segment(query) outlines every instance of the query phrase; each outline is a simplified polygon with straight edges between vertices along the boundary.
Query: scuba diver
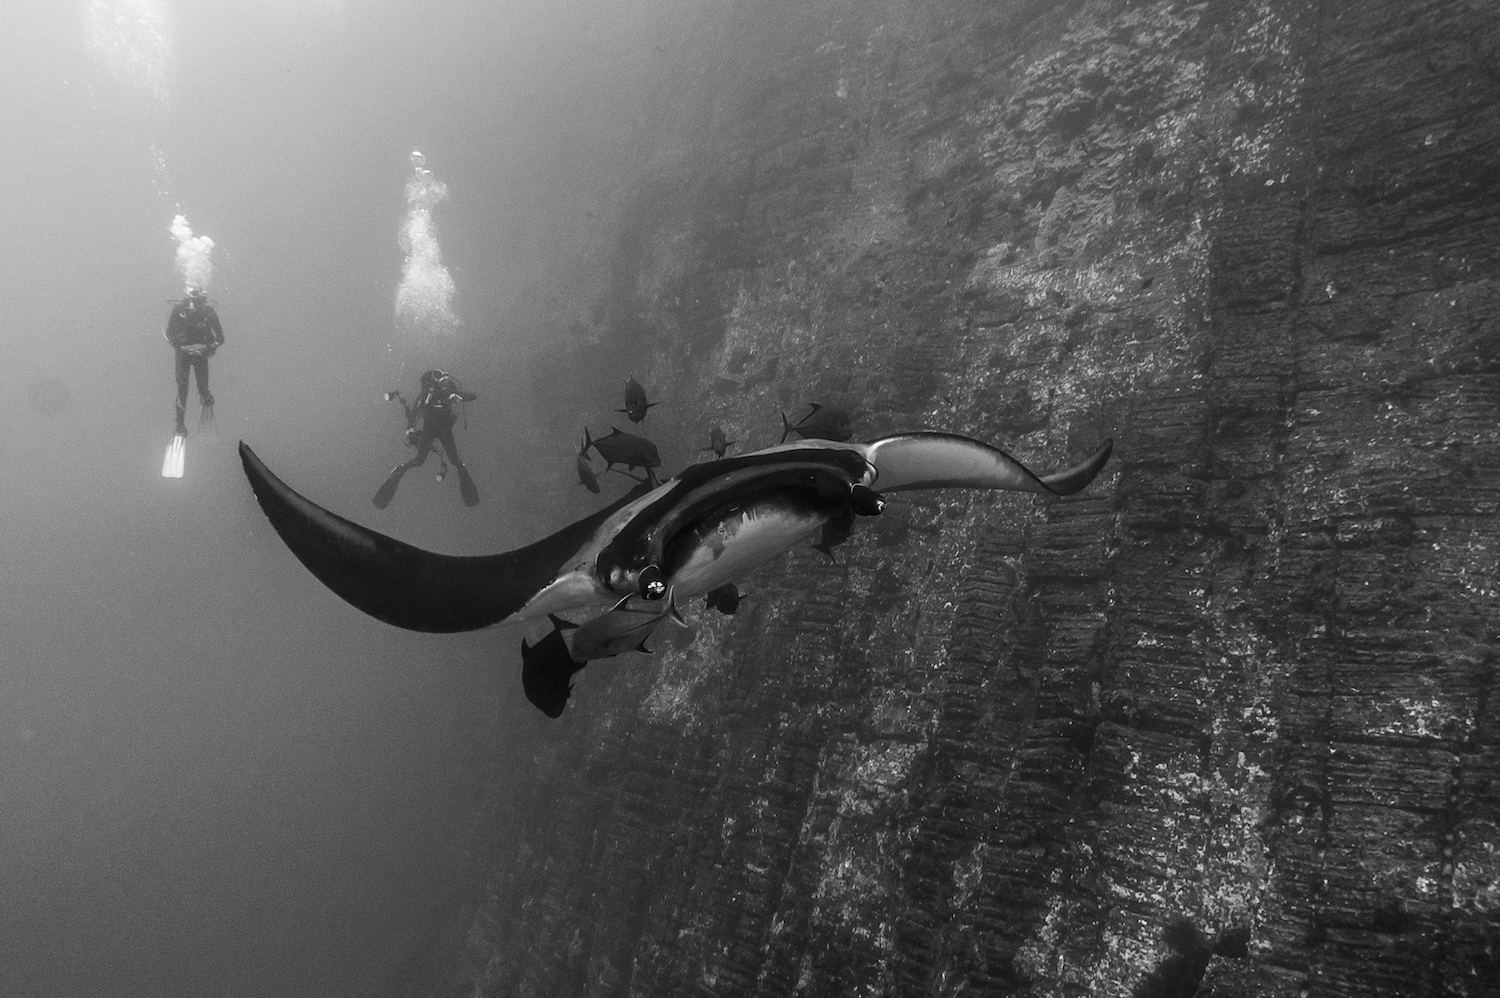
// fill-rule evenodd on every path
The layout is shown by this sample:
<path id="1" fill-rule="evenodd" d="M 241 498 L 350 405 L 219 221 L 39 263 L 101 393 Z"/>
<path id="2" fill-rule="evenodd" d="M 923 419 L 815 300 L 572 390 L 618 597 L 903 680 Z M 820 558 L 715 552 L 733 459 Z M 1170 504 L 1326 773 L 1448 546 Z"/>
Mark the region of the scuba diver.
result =
<path id="1" fill-rule="evenodd" d="M 187 296 L 175 304 L 166 326 L 165 337 L 175 350 L 176 406 L 175 436 L 186 437 L 185 418 L 190 371 L 195 374 L 201 406 L 199 423 L 212 422 L 214 417 L 214 398 L 209 389 L 208 360 L 226 340 L 218 317 L 203 287 L 189 287 Z"/>
<path id="2" fill-rule="evenodd" d="M 480 501 L 478 490 L 465 465 L 459 457 L 453 434 L 456 417 L 454 407 L 456 403 L 475 400 L 478 395 L 461 389 L 455 379 L 444 371 L 433 369 L 421 375 L 420 392 L 415 403 L 410 403 L 398 392 L 387 392 L 386 401 L 401 401 L 408 424 L 405 436 L 407 446 L 415 447 L 417 452 L 413 458 L 395 467 L 372 498 L 373 505 L 382 509 L 390 503 L 405 472 L 424 463 L 435 442 L 440 443 L 447 456 L 439 455 L 442 466 L 435 478 L 443 481 L 449 461 L 457 470 L 462 498 L 465 504 L 472 507 Z"/>

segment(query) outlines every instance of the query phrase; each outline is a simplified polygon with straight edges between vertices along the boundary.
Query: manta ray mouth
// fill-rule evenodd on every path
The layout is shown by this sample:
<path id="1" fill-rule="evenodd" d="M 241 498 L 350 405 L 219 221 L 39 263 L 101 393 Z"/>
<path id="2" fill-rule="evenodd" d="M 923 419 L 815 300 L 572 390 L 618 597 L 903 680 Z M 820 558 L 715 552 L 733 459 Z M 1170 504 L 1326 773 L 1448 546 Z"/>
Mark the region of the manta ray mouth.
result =
<path id="1" fill-rule="evenodd" d="M 425 632 L 456 632 L 490 627 L 522 609 L 537 593 L 554 581 L 607 518 L 637 495 L 628 495 L 617 503 L 532 544 L 513 551 L 485 556 L 455 556 L 432 553 L 355 524 L 311 502 L 277 478 L 243 441 L 238 450 L 256 498 L 275 530 L 303 565 L 337 595 L 365 613 L 394 626 Z"/>

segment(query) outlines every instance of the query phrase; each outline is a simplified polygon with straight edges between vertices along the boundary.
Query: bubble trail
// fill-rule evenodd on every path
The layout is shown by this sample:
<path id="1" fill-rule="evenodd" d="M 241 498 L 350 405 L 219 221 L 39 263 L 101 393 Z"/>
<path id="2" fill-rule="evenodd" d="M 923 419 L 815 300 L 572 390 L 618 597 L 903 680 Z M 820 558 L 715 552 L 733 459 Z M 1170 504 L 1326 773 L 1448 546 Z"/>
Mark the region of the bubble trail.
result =
<path id="1" fill-rule="evenodd" d="M 179 214 L 174 217 L 170 230 L 178 242 L 175 260 L 178 271 L 182 275 L 186 288 L 206 288 L 212 279 L 213 273 L 211 254 L 215 244 L 208 236 L 194 236 L 184 216 Z"/>
<path id="2" fill-rule="evenodd" d="M 453 332 L 460 323 L 452 308 L 455 289 L 453 278 L 443 263 L 432 219 L 432 209 L 447 197 L 447 186 L 435 179 L 420 151 L 411 153 L 413 171 L 406 184 L 407 212 L 398 238 L 405 257 L 401 281 L 397 291 L 395 307 L 397 328 L 404 336 L 426 341 Z"/>

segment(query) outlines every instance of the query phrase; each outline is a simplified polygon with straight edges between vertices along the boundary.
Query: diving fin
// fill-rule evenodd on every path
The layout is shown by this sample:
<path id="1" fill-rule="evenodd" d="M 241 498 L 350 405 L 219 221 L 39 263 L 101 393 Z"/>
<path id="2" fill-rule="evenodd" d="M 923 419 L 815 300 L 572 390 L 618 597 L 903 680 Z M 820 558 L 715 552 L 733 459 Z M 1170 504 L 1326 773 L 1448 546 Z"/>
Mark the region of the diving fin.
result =
<path id="1" fill-rule="evenodd" d="M 396 467 L 382 484 L 372 498 L 373 505 L 379 509 L 385 509 L 391 502 L 406 470 L 405 464 Z"/>
<path id="2" fill-rule="evenodd" d="M 166 451 L 161 472 L 163 478 L 182 478 L 184 473 L 185 451 L 185 436 L 181 434 L 175 434 Z"/>
<path id="3" fill-rule="evenodd" d="M 464 464 L 456 464 L 459 480 L 461 495 L 465 504 L 471 508 L 480 502 L 480 497 L 476 484 Z"/>

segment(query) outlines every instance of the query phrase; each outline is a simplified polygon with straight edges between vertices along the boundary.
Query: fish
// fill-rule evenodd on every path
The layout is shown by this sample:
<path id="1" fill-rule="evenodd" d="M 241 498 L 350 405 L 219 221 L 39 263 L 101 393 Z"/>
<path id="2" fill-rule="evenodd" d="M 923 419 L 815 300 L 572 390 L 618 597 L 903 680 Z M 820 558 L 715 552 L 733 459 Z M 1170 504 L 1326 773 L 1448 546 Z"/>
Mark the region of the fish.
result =
<path id="1" fill-rule="evenodd" d="M 547 716 L 555 719 L 561 715 L 570 696 L 573 676 L 585 666 L 586 662 L 576 660 L 569 651 L 563 632 L 578 626 L 549 613 L 554 629 L 532 646 L 523 637 L 521 644 L 523 690 L 528 700 Z"/>
<path id="2" fill-rule="evenodd" d="M 812 545 L 813 549 L 824 553 L 832 561 L 837 561 L 831 549 L 846 542 L 852 533 L 855 512 L 852 505 L 833 516 L 823 524 L 819 541 Z"/>
<path id="3" fill-rule="evenodd" d="M 714 609 L 725 615 L 734 615 L 740 603 L 746 596 L 739 592 L 736 584 L 731 582 L 712 589 L 705 594 L 705 603 L 708 608 Z"/>
<path id="4" fill-rule="evenodd" d="M 646 642 L 658 625 L 670 618 L 684 628 L 688 626 L 675 605 L 675 591 L 669 590 L 666 597 L 666 607 L 662 608 L 659 603 L 636 608 L 629 605 L 636 596 L 627 594 L 609 611 L 596 617 L 582 625 L 574 634 L 571 652 L 574 659 L 585 662 L 614 656 L 630 651 L 651 654 Z"/>
<path id="5" fill-rule="evenodd" d="M 616 411 L 626 414 L 632 422 L 639 423 L 643 421 L 647 414 L 647 410 L 659 403 L 653 402 L 648 402 L 644 388 L 632 376 L 625 381 L 624 398 L 625 407 Z"/>
<path id="6" fill-rule="evenodd" d="M 580 484 L 584 485 L 590 492 L 597 494 L 601 492 L 600 484 L 587 455 L 587 448 L 583 441 L 576 447 L 576 457 L 575 464 Z"/>
<path id="7" fill-rule="evenodd" d="M 781 443 L 785 442 L 788 435 L 795 433 L 805 439 L 823 439 L 837 441 L 848 441 L 852 435 L 852 420 L 847 410 L 836 407 L 825 407 L 817 403 L 808 403 L 811 411 L 795 424 L 790 423 L 785 413 L 780 413 L 784 428 Z"/>
<path id="8" fill-rule="evenodd" d="M 584 455 L 591 448 L 606 460 L 606 473 L 616 464 L 624 464 L 627 470 L 640 466 L 650 476 L 653 469 L 661 466 L 659 453 L 654 443 L 647 439 L 612 427 L 612 434 L 598 439 L 591 438 L 587 427 L 585 431 Z"/>
<path id="9" fill-rule="evenodd" d="M 738 443 L 734 440 L 727 440 L 725 432 L 719 424 L 713 424 L 710 430 L 710 445 L 699 450 L 713 450 L 717 458 L 724 459 L 728 446 Z"/>
<path id="10" fill-rule="evenodd" d="M 909 490 L 955 487 L 1026 492 L 1052 497 L 1077 494 L 1101 473 L 1113 451 L 1110 439 L 1077 464 L 1040 476 L 997 447 L 964 436 L 927 431 L 894 434 L 869 442 L 797 441 L 717 461 L 694 464 L 657 487 L 637 486 L 611 505 L 518 549 L 490 555 L 458 556 L 430 552 L 363 527 L 308 500 L 276 476 L 244 441 L 238 449 L 245 475 L 265 516 L 296 558 L 333 592 L 365 613 L 397 627 L 435 633 L 466 631 L 587 607 L 617 607 L 623 596 L 690 598 L 739 579 L 811 536 L 847 507 L 874 516 L 890 494 Z"/>

